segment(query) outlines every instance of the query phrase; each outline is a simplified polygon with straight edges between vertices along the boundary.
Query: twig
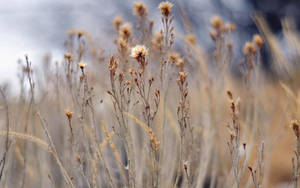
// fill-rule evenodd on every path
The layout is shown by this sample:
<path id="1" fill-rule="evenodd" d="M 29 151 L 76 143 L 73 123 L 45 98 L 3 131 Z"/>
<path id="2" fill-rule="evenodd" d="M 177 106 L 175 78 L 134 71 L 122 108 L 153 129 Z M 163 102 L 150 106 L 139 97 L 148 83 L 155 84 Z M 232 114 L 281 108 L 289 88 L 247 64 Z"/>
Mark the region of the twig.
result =
<path id="1" fill-rule="evenodd" d="M 75 188 L 73 184 L 71 179 L 66 170 L 63 166 L 58 156 L 58 154 L 56 150 L 53 142 L 48 130 L 46 121 L 42 118 L 39 112 L 37 112 L 37 114 L 40 120 L 42 127 L 44 130 L 48 140 L 48 142 L 51 144 L 49 145 L 54 154 L 53 156 L 54 156 L 64 176 L 65 180 L 70 186 L 70 187 Z"/>

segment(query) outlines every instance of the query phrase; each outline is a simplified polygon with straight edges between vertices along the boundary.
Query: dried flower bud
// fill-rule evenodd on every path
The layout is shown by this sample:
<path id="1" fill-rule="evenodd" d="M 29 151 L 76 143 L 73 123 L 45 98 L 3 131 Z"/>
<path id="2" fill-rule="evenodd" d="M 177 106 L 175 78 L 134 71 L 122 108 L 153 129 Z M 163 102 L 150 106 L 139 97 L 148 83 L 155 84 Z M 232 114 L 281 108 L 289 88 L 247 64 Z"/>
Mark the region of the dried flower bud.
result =
<path id="1" fill-rule="evenodd" d="M 80 37 L 83 36 L 84 32 L 85 34 L 84 30 L 78 30 L 77 32 L 78 38 L 82 38 Z"/>
<path id="2" fill-rule="evenodd" d="M 218 30 L 221 29 L 222 25 L 223 27 L 223 21 L 219 18 L 221 17 L 215 16 L 213 18 L 212 16 L 211 23 L 212 27 L 213 27 Z"/>
<path id="3" fill-rule="evenodd" d="M 177 81 L 182 84 L 185 82 L 187 75 L 185 72 L 180 72 L 178 73 L 178 77 Z"/>
<path id="4" fill-rule="evenodd" d="M 119 81 L 122 82 L 124 78 L 124 74 L 125 73 L 121 72 L 119 74 Z"/>
<path id="5" fill-rule="evenodd" d="M 118 16 L 114 18 L 113 23 L 117 32 L 119 32 L 120 26 L 122 23 L 123 22 L 122 17 Z"/>
<path id="6" fill-rule="evenodd" d="M 117 60 L 115 60 L 114 56 L 111 56 L 110 59 L 108 67 L 109 67 L 110 72 L 111 76 L 114 76 L 118 67 L 119 63 Z"/>
<path id="7" fill-rule="evenodd" d="M 152 43 L 153 43 L 153 47 L 156 48 L 161 48 L 162 46 L 164 37 L 163 36 L 162 31 L 155 33 L 155 36 Z"/>
<path id="8" fill-rule="evenodd" d="M 129 68 L 128 72 L 132 75 L 136 73 L 135 69 L 133 68 Z"/>
<path id="9" fill-rule="evenodd" d="M 226 26 L 228 30 L 232 32 L 236 30 L 236 26 L 235 25 L 231 23 L 227 23 Z"/>
<path id="10" fill-rule="evenodd" d="M 245 56 L 248 56 L 252 54 L 253 56 L 256 52 L 256 50 L 253 44 L 254 43 L 248 42 L 246 42 L 244 47 L 243 52 Z"/>
<path id="11" fill-rule="evenodd" d="M 184 66 L 184 60 L 181 58 L 180 57 L 177 61 L 176 67 L 177 66 L 179 68 L 181 69 L 179 70 L 183 70 Z"/>
<path id="12" fill-rule="evenodd" d="M 165 1 L 160 3 L 158 8 L 160 9 L 161 13 L 164 17 L 168 17 L 171 13 L 172 11 L 173 4 L 168 1 Z"/>
<path id="13" fill-rule="evenodd" d="M 157 97 L 160 96 L 160 90 L 157 89 L 155 92 L 155 96 Z"/>
<path id="14" fill-rule="evenodd" d="M 191 45 L 195 45 L 196 43 L 196 36 L 192 34 L 190 34 L 186 36 L 186 38 L 187 42 Z"/>
<path id="15" fill-rule="evenodd" d="M 126 52 L 130 49 L 129 48 L 127 41 L 126 43 L 126 40 L 125 40 L 121 38 L 120 40 L 119 38 L 119 45 L 121 52 L 125 53 Z"/>
<path id="16" fill-rule="evenodd" d="M 66 111 L 65 109 L 65 114 L 69 120 L 70 118 L 71 120 L 73 113 L 74 112 L 72 112 L 68 109 Z"/>
<path id="17" fill-rule="evenodd" d="M 180 55 L 178 53 L 172 52 L 169 54 L 169 61 L 172 63 L 176 63 L 177 61 L 180 57 Z"/>
<path id="18" fill-rule="evenodd" d="M 70 61 L 71 59 L 72 61 L 72 54 L 71 53 L 67 53 L 63 56 Z"/>
<path id="19" fill-rule="evenodd" d="M 132 31 L 132 27 L 130 23 L 124 23 L 120 28 L 119 34 L 122 39 L 124 40 L 128 40 L 130 38 Z"/>
<path id="20" fill-rule="evenodd" d="M 85 63 L 81 61 L 81 62 L 78 63 L 78 66 L 83 70 L 85 68 L 86 64 Z"/>
<path id="21" fill-rule="evenodd" d="M 248 166 L 248 168 L 252 173 L 252 167 L 250 166 Z"/>
<path id="22" fill-rule="evenodd" d="M 188 168 L 188 162 L 186 160 L 183 165 L 184 165 L 184 168 L 186 172 Z"/>
<path id="23" fill-rule="evenodd" d="M 148 54 L 148 52 L 147 48 L 143 45 L 136 45 L 133 49 L 132 47 L 131 53 L 131 57 L 135 58 L 141 65 L 143 68 L 145 65 L 145 58 Z"/>
<path id="24" fill-rule="evenodd" d="M 233 96 L 231 91 L 229 90 L 228 89 L 227 94 L 230 100 L 233 100 Z"/>
<path id="25" fill-rule="evenodd" d="M 140 2 L 134 2 L 134 14 L 136 14 L 138 16 L 142 17 L 146 15 L 147 13 L 146 5 L 144 3 Z"/>
<path id="26" fill-rule="evenodd" d="M 253 41 L 259 49 L 261 48 L 264 42 L 261 36 L 257 34 L 253 36 Z"/>
<path id="27" fill-rule="evenodd" d="M 79 163 L 81 163 L 81 160 L 80 155 L 77 155 L 76 157 L 76 161 Z"/>
<path id="28" fill-rule="evenodd" d="M 126 80 L 125 83 L 127 86 L 131 84 L 131 81 L 130 80 Z"/>
<path id="29" fill-rule="evenodd" d="M 296 137 L 297 137 L 298 140 L 300 135 L 299 124 L 297 120 L 293 120 L 291 123 L 291 126 L 294 132 Z"/>

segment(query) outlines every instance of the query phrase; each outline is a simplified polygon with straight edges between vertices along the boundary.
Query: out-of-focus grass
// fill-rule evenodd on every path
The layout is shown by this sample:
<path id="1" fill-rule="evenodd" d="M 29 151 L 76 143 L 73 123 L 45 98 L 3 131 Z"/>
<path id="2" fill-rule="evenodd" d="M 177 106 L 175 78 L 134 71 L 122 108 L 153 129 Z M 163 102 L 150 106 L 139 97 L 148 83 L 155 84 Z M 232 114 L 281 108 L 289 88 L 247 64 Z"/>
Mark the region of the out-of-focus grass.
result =
<path id="1" fill-rule="evenodd" d="M 111 39 L 115 46 L 114 53 L 107 55 L 105 47 L 100 47 L 90 34 L 84 30 L 71 30 L 67 32 L 68 38 L 65 42 L 65 55 L 60 62 L 51 62 L 47 57 L 39 69 L 34 69 L 28 57 L 19 66 L 20 93 L 18 97 L 9 97 L 9 91 L 1 86 L 0 122 L 1 150 L 0 173 L 1 187 L 273 187 L 284 184 L 297 187 L 299 163 L 299 122 L 291 120 L 299 120 L 299 83 L 298 72 L 299 45 L 298 34 L 293 28 L 293 24 L 289 19 L 283 22 L 285 37 L 292 55 L 285 58 L 282 48 L 270 31 L 262 16 L 258 15 L 254 18 L 261 31 L 250 40 L 240 52 L 244 56 L 237 63 L 233 49 L 235 44 L 231 35 L 236 29 L 233 23 L 226 22 L 218 17 L 211 18 L 211 32 L 206 35 L 212 39 L 215 49 L 211 51 L 203 49 L 193 33 L 183 34 L 177 33 L 173 25 L 173 4 L 164 1 L 158 6 L 162 16 L 162 30 L 153 32 L 154 21 L 148 18 L 148 9 L 144 3 L 136 2 L 133 6 L 133 13 L 137 19 L 137 26 L 124 22 L 122 17 L 116 17 L 113 22 L 115 32 Z M 262 69 L 261 48 L 267 48 L 273 58 L 271 66 L 273 78 Z M 174 45 L 175 38 L 181 50 L 176 52 Z M 185 24 L 190 23 L 185 16 Z"/>

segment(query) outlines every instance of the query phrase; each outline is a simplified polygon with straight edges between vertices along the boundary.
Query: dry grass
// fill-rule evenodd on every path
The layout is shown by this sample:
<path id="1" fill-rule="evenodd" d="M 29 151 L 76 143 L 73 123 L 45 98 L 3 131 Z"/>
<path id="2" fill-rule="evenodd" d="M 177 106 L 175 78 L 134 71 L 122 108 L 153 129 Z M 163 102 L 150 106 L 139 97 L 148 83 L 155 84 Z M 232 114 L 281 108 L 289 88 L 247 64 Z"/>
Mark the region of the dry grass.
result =
<path id="1" fill-rule="evenodd" d="M 114 54 L 107 54 L 86 30 L 70 30 L 65 45 L 66 52 L 62 60 L 54 63 L 47 58 L 41 67 L 34 68 L 28 56 L 19 65 L 20 92 L 18 97 L 9 97 L 9 92 L 5 86 L 1 87 L 0 109 L 0 138 L 1 142 L 0 187 L 137 187 L 256 187 L 275 187 L 283 184 L 292 187 L 298 187 L 300 142 L 299 137 L 299 124 L 300 112 L 299 66 L 296 62 L 300 56 L 299 46 L 300 40 L 291 20 L 283 20 L 284 32 L 289 49 L 292 53 L 291 57 L 285 57 L 281 47 L 261 15 L 256 15 L 255 20 L 261 32 L 245 43 L 244 48 L 237 53 L 243 54 L 243 59 L 237 61 L 232 34 L 236 29 L 233 23 L 226 23 L 221 18 L 216 16 L 211 19 L 211 31 L 206 35 L 211 37 L 214 47 L 214 52 L 203 49 L 193 33 L 183 34 L 175 32 L 172 11 L 177 7 L 169 2 L 162 2 L 156 11 L 161 13 L 162 29 L 157 32 L 153 31 L 154 20 L 148 18 L 149 11 L 144 3 L 136 2 L 133 6 L 133 13 L 137 19 L 136 28 L 132 23 L 124 22 L 122 17 L 116 17 L 111 27 L 116 29 L 112 39 Z M 262 69 L 261 48 L 267 48 L 272 57 L 271 65 L 272 77 Z M 185 27 L 192 28 L 189 21 L 184 17 Z M 176 44 L 182 50 L 176 51 Z"/>

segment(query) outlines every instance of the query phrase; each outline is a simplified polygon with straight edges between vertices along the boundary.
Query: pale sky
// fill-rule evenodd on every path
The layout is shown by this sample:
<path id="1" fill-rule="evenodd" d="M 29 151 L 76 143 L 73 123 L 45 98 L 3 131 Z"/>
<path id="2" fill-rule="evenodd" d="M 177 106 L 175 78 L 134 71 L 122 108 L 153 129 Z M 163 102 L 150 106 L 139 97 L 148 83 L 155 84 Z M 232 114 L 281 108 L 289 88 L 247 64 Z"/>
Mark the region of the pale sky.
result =
<path id="1" fill-rule="evenodd" d="M 132 3 L 135 0 L 8 0 L 0 0 L 0 66 L 0 84 L 6 81 L 12 82 L 14 87 L 18 87 L 16 80 L 17 61 L 20 57 L 24 59 L 24 55 L 28 54 L 34 66 L 38 64 L 42 56 L 46 53 L 50 52 L 55 60 L 61 60 L 63 53 L 63 43 L 66 36 L 65 31 L 72 28 L 77 28 L 84 29 L 94 34 L 109 35 L 112 28 L 110 24 L 114 16 L 119 15 L 125 15 L 128 19 L 132 19 Z M 189 0 L 183 1 L 177 0 L 176 2 L 171 0 L 175 4 L 181 4 L 187 1 L 191 4 L 190 8 L 194 8 L 193 5 L 199 6 L 199 17 L 201 20 L 201 13 L 211 15 L 215 10 L 211 5 L 209 0 Z M 149 12 L 150 16 L 159 22 L 160 18 L 157 8 L 158 1 L 148 0 L 144 1 L 151 11 Z M 245 5 L 239 0 L 227 0 L 227 5 L 234 9 L 244 9 Z M 108 42 L 108 37 L 103 37 L 103 43 Z M 209 17 L 207 16 L 207 20 L 209 23 Z M 203 34 L 207 35 L 206 30 Z"/>

